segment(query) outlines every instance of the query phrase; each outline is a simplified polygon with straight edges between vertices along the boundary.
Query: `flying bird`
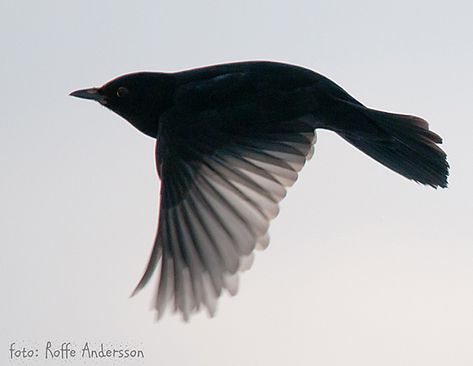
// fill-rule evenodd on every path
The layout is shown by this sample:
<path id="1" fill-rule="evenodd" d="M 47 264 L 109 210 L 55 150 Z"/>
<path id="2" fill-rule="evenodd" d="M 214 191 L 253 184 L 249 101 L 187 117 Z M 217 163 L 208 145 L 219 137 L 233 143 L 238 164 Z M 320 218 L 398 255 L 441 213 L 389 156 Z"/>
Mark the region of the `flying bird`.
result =
<path id="1" fill-rule="evenodd" d="M 430 130 L 427 122 L 419 117 L 385 112 L 366 107 L 329 79 L 311 70 L 297 66 L 274 62 L 255 61 L 216 65 L 173 73 L 151 72 L 138 72 L 117 77 L 102 86 L 74 91 L 69 95 L 96 101 L 121 116 L 143 133 L 156 139 L 156 167 L 161 182 L 159 222 L 153 248 L 145 271 L 134 292 L 144 288 L 158 267 L 160 272 L 155 305 L 159 318 L 169 303 L 187 320 L 191 314 L 205 307 L 211 316 L 215 313 L 217 300 L 224 288 L 234 295 L 237 289 L 238 272 L 250 266 L 255 249 L 264 249 L 269 243 L 268 231 L 269 223 L 278 213 L 278 204 L 284 197 L 289 186 L 293 185 L 303 165 L 312 156 L 318 127 L 332 131 L 378 162 L 409 179 L 433 187 L 447 187 L 448 165 L 445 152 L 438 146 L 442 141 L 441 137 Z"/>

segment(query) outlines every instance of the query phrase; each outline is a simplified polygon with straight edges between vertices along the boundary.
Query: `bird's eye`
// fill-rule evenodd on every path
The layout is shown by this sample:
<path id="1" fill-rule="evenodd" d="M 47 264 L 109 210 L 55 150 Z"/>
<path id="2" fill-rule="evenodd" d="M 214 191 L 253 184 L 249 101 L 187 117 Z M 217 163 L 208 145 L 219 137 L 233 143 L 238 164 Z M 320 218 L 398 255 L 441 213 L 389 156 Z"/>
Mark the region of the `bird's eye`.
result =
<path id="1" fill-rule="evenodd" d="M 123 87 L 119 87 L 116 92 L 116 95 L 121 98 L 122 97 L 126 96 L 129 92 L 129 90 L 127 88 Z"/>

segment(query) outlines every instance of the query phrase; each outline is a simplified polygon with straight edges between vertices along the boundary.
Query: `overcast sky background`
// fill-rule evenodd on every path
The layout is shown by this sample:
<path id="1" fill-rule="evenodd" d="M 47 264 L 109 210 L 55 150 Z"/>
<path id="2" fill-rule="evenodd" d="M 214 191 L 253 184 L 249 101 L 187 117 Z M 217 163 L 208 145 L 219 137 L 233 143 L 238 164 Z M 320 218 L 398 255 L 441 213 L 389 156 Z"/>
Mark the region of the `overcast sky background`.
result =
<path id="1" fill-rule="evenodd" d="M 46 341 L 59 345 L 67 340 L 80 347 L 85 341 L 144 349 L 144 362 L 68 360 L 64 365 L 136 364 L 209 366 L 218 365 L 431 365 L 473 365 L 473 110 L 473 34 L 471 1 L 442 2 L 401 0 L 395 2 L 361 1 L 146 1 L 138 2 L 96 1 L 4 1 L 0 1 L 0 117 L 0 242 L 3 250 L 0 259 L 0 363 L 4 365 L 55 364 L 41 358 Z M 144 270 L 156 229 L 159 186 L 154 168 L 154 143 L 116 115 L 96 104 L 67 96 L 74 89 L 99 85 L 119 74 L 140 70 L 176 71 L 210 64 L 249 59 L 275 60 L 303 65 L 328 76 L 369 107 L 423 116 L 442 137 L 452 167 L 449 190 L 435 190 L 412 183 L 376 163 L 332 133 L 319 132 L 316 153 L 282 203 L 280 216 L 272 223 L 270 248 L 258 253 L 252 269 L 241 277 L 239 295 L 221 298 L 215 319 L 199 313 L 187 324 L 169 313 L 157 324 L 149 307 L 155 290 L 152 285 L 132 299 L 128 298 Z M 41 350 L 39 359 L 10 362 L 8 349 L 11 342 Z"/>

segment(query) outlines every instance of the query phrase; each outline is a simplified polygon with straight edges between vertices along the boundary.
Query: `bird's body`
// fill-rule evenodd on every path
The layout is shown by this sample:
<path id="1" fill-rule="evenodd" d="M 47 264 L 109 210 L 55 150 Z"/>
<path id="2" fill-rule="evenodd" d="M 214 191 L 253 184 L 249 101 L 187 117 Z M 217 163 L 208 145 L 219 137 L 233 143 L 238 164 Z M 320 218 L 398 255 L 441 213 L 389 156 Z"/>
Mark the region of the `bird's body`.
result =
<path id="1" fill-rule="evenodd" d="M 298 172 L 312 154 L 316 128 L 324 128 L 337 132 L 340 136 L 384 165 L 410 179 L 435 187 L 447 185 L 448 165 L 445 154 L 437 145 L 442 139 L 429 130 L 427 122 L 417 117 L 382 112 L 367 108 L 330 80 L 310 70 L 292 65 L 269 62 L 242 62 L 213 66 L 175 73 L 155 73 L 143 72 L 125 75 L 113 80 L 101 87 L 73 92 L 74 96 L 96 100 L 123 117 L 143 133 L 157 139 L 156 154 L 158 173 L 161 179 L 161 205 L 157 236 L 148 266 L 137 290 L 146 284 L 159 262 L 161 272 L 156 307 L 160 315 L 168 302 L 174 300 L 175 308 L 182 312 L 185 318 L 204 304 L 213 315 L 216 300 L 224 288 L 236 292 L 236 273 L 257 246 L 266 247 L 269 221 L 277 215 L 279 201 L 284 197 L 287 187 L 295 182 Z"/>
<path id="2" fill-rule="evenodd" d="M 221 111 L 228 110 L 230 119 L 226 123 L 231 124 L 234 119 L 242 116 L 242 112 L 250 113 L 250 119 L 258 118 L 260 113 L 271 114 L 281 118 L 280 112 L 295 117 L 301 114 L 301 103 L 306 102 L 304 109 L 308 114 L 314 109 L 315 105 L 309 98 L 311 93 L 316 93 L 315 86 L 318 81 L 327 79 L 316 73 L 306 69 L 285 64 L 261 62 L 250 62 L 220 65 L 190 70 L 177 73 L 163 73 L 141 72 L 126 75 L 105 85 L 105 92 L 111 91 L 120 87 L 124 82 L 137 87 L 139 91 L 129 104 L 130 109 L 120 105 L 115 111 L 121 115 L 142 132 L 152 137 L 157 137 L 159 122 L 162 114 L 171 110 L 175 113 L 201 113 L 207 111 L 217 110 Z M 153 116 L 142 112 L 149 111 L 152 104 Z M 236 114 L 230 109 L 239 107 L 244 109 L 238 109 Z M 291 112 L 291 103 L 297 110 Z M 109 108 L 114 110 L 113 103 Z M 259 109 L 255 116 L 255 108 Z"/>

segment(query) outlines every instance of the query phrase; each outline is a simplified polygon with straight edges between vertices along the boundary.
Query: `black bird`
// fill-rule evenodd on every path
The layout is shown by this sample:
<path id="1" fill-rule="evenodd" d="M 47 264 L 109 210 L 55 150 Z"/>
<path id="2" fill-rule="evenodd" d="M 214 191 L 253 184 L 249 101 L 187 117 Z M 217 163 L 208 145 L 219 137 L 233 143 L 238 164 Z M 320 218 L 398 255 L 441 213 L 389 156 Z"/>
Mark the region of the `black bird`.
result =
<path id="1" fill-rule="evenodd" d="M 253 250 L 267 247 L 269 239 L 267 234 L 269 223 L 278 213 L 278 204 L 285 195 L 286 189 L 296 181 L 298 173 L 313 152 L 317 128 L 331 130 L 380 163 L 409 179 L 435 188 L 446 187 L 449 166 L 444 151 L 437 146 L 442 142 L 441 137 L 429 130 L 428 123 L 419 117 L 383 112 L 365 107 L 340 87 L 322 75 L 301 67 L 280 63 L 258 61 L 217 65 L 174 73 L 140 72 L 120 76 L 100 87 L 75 91 L 72 96 L 94 100 L 123 117 L 140 131 L 156 139 L 156 165 L 161 182 L 159 223 L 153 249 L 145 272 L 134 292 L 144 287 L 160 262 L 160 278 L 155 307 L 160 317 L 168 302 L 173 302 L 175 310 L 181 312 L 185 320 L 204 305 L 210 314 L 214 315 L 217 299 L 225 287 L 233 295 L 237 288 L 237 273 L 252 260 Z"/>

